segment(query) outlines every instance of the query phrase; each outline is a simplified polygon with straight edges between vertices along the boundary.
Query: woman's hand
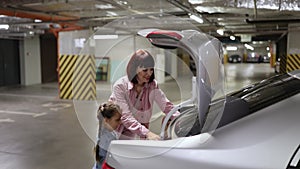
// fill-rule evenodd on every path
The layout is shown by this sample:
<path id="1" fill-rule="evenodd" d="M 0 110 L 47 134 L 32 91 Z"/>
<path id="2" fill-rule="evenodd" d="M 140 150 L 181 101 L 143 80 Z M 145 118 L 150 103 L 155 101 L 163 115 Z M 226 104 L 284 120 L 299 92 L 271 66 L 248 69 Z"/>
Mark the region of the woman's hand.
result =
<path id="1" fill-rule="evenodd" d="M 146 134 L 146 138 L 149 140 L 160 140 L 160 136 L 150 131 Z"/>

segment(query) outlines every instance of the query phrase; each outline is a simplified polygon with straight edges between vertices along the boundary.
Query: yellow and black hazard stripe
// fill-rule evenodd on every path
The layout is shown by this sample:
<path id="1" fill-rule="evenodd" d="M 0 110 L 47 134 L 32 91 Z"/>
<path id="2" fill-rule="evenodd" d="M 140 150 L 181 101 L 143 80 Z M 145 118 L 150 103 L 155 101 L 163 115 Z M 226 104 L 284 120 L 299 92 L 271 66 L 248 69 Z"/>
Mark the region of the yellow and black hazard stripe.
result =
<path id="1" fill-rule="evenodd" d="M 289 72 L 295 70 L 300 69 L 300 54 L 289 54 L 287 57 L 286 67 L 286 71 Z"/>
<path id="2" fill-rule="evenodd" d="M 59 87 L 60 91 L 59 95 L 61 99 L 66 99 L 87 100 L 96 100 L 96 81 L 95 83 L 96 76 L 95 61 L 95 57 L 90 55 L 60 55 L 58 63 L 59 67 Z"/>
<path id="3" fill-rule="evenodd" d="M 280 73 L 285 73 L 286 71 L 287 56 L 288 55 L 282 55 L 280 59 Z"/>

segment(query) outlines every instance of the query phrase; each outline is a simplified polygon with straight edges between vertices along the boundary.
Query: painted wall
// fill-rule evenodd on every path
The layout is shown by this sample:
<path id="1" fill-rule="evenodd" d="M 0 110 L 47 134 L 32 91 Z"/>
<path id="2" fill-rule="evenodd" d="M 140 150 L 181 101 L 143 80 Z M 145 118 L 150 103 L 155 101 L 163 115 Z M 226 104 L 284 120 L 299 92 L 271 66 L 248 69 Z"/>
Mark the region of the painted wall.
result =
<path id="1" fill-rule="evenodd" d="M 287 41 L 287 54 L 299 54 L 300 52 L 300 45 L 299 43 L 300 35 L 299 31 L 293 31 L 293 29 L 298 29 L 300 26 L 300 24 L 289 24 L 289 29 L 290 31 L 288 32 Z"/>
<path id="2" fill-rule="evenodd" d="M 158 69 L 156 73 L 156 78 L 160 84 L 165 81 L 165 76 L 164 72 L 165 68 L 165 54 L 163 50 L 157 48 L 152 46 L 148 41 L 148 40 L 139 36 L 127 35 L 120 35 L 116 38 L 108 39 L 94 39 L 93 37 L 94 33 L 89 30 L 81 30 L 83 31 L 65 32 L 59 32 L 59 54 L 93 54 L 96 58 L 101 57 L 109 57 L 109 70 L 108 81 L 111 83 L 115 82 L 118 79 L 126 74 L 126 66 L 132 54 L 138 49 L 146 49 L 153 55 L 155 59 L 158 58 L 159 64 L 157 65 Z M 176 66 L 172 66 L 172 70 L 176 78 L 177 70 L 173 68 Z M 172 58 L 172 63 L 169 65 L 174 65 L 174 62 Z M 76 44 L 76 39 L 79 44 Z M 176 60 L 176 58 L 173 59 Z"/>
<path id="3" fill-rule="evenodd" d="M 86 45 L 86 43 L 88 43 L 91 33 L 91 31 L 89 30 L 77 30 L 79 31 L 75 31 L 61 32 L 59 34 L 58 42 L 59 50 L 59 54 L 79 54 L 83 52 L 83 49 L 84 49 L 86 53 L 94 53 L 93 48 L 91 45 Z M 88 48 L 83 48 L 85 47 L 87 47 Z"/>

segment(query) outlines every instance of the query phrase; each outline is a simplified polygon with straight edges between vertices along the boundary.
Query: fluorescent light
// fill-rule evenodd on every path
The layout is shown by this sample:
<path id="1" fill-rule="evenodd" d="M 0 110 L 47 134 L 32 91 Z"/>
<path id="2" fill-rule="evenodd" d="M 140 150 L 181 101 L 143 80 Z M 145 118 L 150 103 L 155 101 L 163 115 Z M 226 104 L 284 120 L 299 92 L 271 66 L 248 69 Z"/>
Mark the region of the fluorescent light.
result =
<path id="1" fill-rule="evenodd" d="M 36 23 L 39 23 L 43 21 L 39 19 L 34 19 L 35 24 Z"/>
<path id="2" fill-rule="evenodd" d="M 188 0 L 189 3 L 194 4 L 200 4 L 202 2 L 198 0 Z"/>
<path id="3" fill-rule="evenodd" d="M 0 24 L 0 29 L 6 29 L 6 31 L 9 27 L 9 25 L 7 24 Z"/>
<path id="4" fill-rule="evenodd" d="M 218 34 L 223 35 L 224 35 L 224 29 L 218 29 L 217 32 Z"/>
<path id="5" fill-rule="evenodd" d="M 127 5 L 129 3 L 126 1 L 118 1 L 116 2 L 120 5 Z"/>
<path id="6" fill-rule="evenodd" d="M 190 14 L 190 18 L 194 20 L 199 23 L 203 23 L 204 22 L 203 19 L 198 16 L 192 14 L 191 16 Z"/>
<path id="7" fill-rule="evenodd" d="M 268 51 L 271 49 L 268 47 L 265 49 Z"/>
<path id="8" fill-rule="evenodd" d="M 117 39 L 118 37 L 118 35 L 94 35 L 93 38 L 96 39 Z"/>
<path id="9" fill-rule="evenodd" d="M 107 15 L 106 13 L 106 16 L 118 16 L 118 14 L 114 12 L 110 11 L 106 11 Z"/>
<path id="10" fill-rule="evenodd" d="M 235 36 L 230 36 L 231 41 L 232 40 L 235 40 Z"/>
<path id="11" fill-rule="evenodd" d="M 226 49 L 228 51 L 236 51 L 238 48 L 235 46 L 227 46 Z"/>
<path id="12" fill-rule="evenodd" d="M 95 8 L 102 9 L 111 9 L 116 8 L 110 4 L 95 4 Z"/>
<path id="13" fill-rule="evenodd" d="M 250 50 L 254 50 L 255 49 L 251 46 L 247 44 L 244 44 L 245 47 Z"/>

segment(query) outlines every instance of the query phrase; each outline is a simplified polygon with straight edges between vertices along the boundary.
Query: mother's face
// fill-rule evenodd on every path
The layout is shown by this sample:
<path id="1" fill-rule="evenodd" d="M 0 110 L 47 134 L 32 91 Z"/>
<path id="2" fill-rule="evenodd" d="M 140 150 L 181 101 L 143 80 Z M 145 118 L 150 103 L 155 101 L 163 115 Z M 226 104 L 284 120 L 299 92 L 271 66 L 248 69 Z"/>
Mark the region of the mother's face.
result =
<path id="1" fill-rule="evenodd" d="M 146 67 L 140 67 L 140 65 L 137 69 L 137 77 L 136 77 L 139 84 L 148 83 L 152 74 L 153 74 L 154 70 L 154 68 L 152 67 L 144 68 Z"/>

